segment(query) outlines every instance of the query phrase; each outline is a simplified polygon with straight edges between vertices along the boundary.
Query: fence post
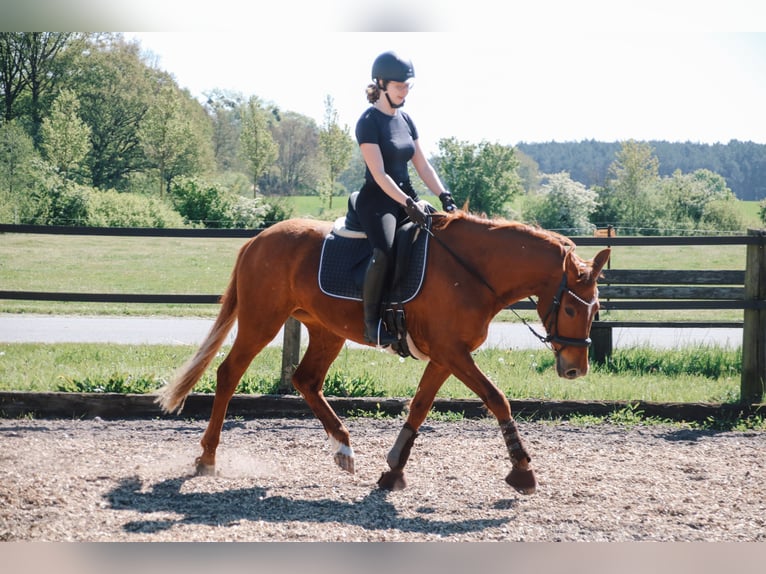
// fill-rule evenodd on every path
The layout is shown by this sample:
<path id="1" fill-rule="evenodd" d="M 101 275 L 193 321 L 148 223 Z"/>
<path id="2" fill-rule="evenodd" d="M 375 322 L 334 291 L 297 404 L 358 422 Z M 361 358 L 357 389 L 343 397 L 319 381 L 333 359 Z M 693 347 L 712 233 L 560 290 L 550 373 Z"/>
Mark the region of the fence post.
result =
<path id="1" fill-rule="evenodd" d="M 284 326 L 283 340 L 282 363 L 281 377 L 277 392 L 280 394 L 288 394 L 293 390 L 292 381 L 292 377 L 299 362 L 300 357 L 301 323 L 292 317 L 289 317 Z"/>
<path id="2" fill-rule="evenodd" d="M 745 404 L 751 404 L 763 401 L 766 390 L 766 309 L 744 309 L 742 365 L 740 401 Z M 766 298 L 766 229 L 759 230 L 749 229 L 747 234 L 759 237 L 761 242 L 754 244 L 747 245 L 745 279 L 745 300 L 763 302 Z"/>
<path id="3" fill-rule="evenodd" d="M 603 365 L 610 359 L 613 353 L 613 338 L 612 327 L 605 323 L 598 321 L 594 321 L 591 328 L 590 335 L 591 340 L 590 359 L 593 363 Z"/>

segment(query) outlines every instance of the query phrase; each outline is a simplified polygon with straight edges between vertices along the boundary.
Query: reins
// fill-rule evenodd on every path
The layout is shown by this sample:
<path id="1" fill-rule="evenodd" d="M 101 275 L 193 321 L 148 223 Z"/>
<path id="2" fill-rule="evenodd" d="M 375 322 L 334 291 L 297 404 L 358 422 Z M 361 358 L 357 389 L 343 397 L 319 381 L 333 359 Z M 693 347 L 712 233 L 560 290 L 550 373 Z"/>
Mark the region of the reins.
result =
<path id="1" fill-rule="evenodd" d="M 456 253 L 443 241 L 433 233 L 429 226 L 422 227 L 428 234 L 431 238 L 438 242 L 440 246 L 444 248 L 452 257 L 472 275 L 485 286 L 486 286 L 495 297 L 499 297 L 499 296 L 492 286 L 486 281 L 486 279 Z"/>
<path id="2" fill-rule="evenodd" d="M 516 316 L 530 331 L 542 343 L 550 348 L 549 343 L 553 342 L 564 346 L 589 347 L 592 342 L 590 338 L 574 338 L 557 335 L 558 312 L 561 305 L 561 300 L 565 290 L 579 302 L 587 306 L 591 305 L 572 292 L 567 285 L 567 275 L 564 271 L 560 285 L 543 320 L 543 324 L 548 334 L 544 336 L 538 333 L 527 320 L 522 317 L 515 309 L 509 308 Z M 432 238 L 442 247 L 465 269 L 476 279 L 489 289 L 495 297 L 499 297 L 496 291 L 480 273 L 462 258 L 442 240 L 434 234 L 429 225 L 422 227 L 428 234 Z M 530 295 L 529 300 L 536 308 L 537 304 Z"/>

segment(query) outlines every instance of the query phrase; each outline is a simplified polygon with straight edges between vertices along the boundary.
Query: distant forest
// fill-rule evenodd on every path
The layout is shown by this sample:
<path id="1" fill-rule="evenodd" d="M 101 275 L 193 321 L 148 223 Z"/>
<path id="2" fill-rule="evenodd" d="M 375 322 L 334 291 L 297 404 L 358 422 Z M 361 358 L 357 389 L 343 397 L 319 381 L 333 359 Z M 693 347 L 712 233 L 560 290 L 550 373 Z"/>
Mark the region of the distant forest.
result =
<path id="1" fill-rule="evenodd" d="M 707 169 L 724 177 L 729 187 L 739 200 L 766 200 L 766 145 L 733 140 L 726 144 L 672 143 L 664 141 L 654 141 L 646 142 L 652 147 L 660 165 L 659 172 L 661 176 L 668 176 L 679 170 L 685 174 L 700 169 Z M 575 142 L 519 143 L 515 147 L 538 163 L 540 173 L 552 174 L 567 171 L 572 179 L 590 187 L 604 186 L 609 168 L 620 149 L 620 142 L 587 141 Z"/>

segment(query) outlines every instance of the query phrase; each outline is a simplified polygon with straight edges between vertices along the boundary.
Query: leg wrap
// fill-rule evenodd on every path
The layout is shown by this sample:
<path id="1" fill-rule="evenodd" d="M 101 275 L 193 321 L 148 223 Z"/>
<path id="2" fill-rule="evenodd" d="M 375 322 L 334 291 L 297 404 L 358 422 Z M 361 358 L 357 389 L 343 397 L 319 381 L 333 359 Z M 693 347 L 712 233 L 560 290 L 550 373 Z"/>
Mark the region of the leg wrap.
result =
<path id="1" fill-rule="evenodd" d="M 524 447 L 518 432 L 515 421 L 512 419 L 508 421 L 500 423 L 501 431 L 512 462 L 514 466 L 519 462 L 523 460 L 531 463 L 531 458 Z"/>
<path id="2" fill-rule="evenodd" d="M 391 469 L 399 469 L 404 467 L 408 459 L 415 439 L 418 435 L 412 427 L 407 423 L 405 423 L 399 434 L 395 443 L 387 456 L 387 463 Z"/>

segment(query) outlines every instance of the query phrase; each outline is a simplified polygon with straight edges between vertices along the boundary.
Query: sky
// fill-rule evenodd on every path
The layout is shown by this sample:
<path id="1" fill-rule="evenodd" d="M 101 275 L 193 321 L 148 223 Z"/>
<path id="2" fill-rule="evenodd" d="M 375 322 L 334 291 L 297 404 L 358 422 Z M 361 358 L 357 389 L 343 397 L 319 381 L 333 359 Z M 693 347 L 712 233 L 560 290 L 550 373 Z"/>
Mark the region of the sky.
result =
<path id="1" fill-rule="evenodd" d="M 413 61 L 416 79 L 404 109 L 412 115 L 427 153 L 436 153 L 440 138 L 514 145 L 520 142 L 657 140 L 710 143 L 738 140 L 766 143 L 766 7 L 750 0 L 535 0 L 410 1 L 400 0 L 282 0 L 256 3 L 249 0 L 219 0 L 201 5 L 180 0 L 28 0 L 20 7 L 16 0 L 1 0 L 5 20 L 23 30 L 42 29 L 122 32 L 138 40 L 154 65 L 172 74 L 179 84 L 201 100 L 213 89 L 228 90 L 246 96 L 254 95 L 285 110 L 297 112 L 324 122 L 325 98 L 331 96 L 341 123 L 352 129 L 367 104 L 364 91 L 375 55 L 392 48 Z"/>
<path id="2" fill-rule="evenodd" d="M 573 33 L 552 38 L 523 36 L 511 38 L 443 33 L 337 33 L 303 38 L 307 49 L 289 50 L 290 39 L 244 37 L 222 33 L 200 43 L 200 35 L 193 32 L 145 33 L 134 36 L 155 55 L 156 66 L 173 74 L 177 82 L 198 97 L 217 87 L 246 95 L 255 95 L 284 109 L 307 115 L 323 123 L 326 95 L 331 96 L 341 123 L 352 128 L 367 105 L 364 91 L 374 57 L 390 48 L 413 60 L 416 80 L 404 108 L 413 117 L 425 148 L 433 152 L 440 138 L 451 137 L 474 143 L 482 141 L 514 145 L 519 142 L 574 141 L 593 139 L 601 141 L 656 140 L 725 143 L 732 139 L 766 143 L 766 34 L 699 33 L 646 35 L 637 33 L 604 33 L 594 36 Z"/>

